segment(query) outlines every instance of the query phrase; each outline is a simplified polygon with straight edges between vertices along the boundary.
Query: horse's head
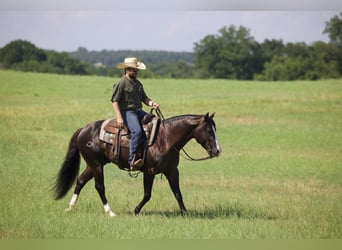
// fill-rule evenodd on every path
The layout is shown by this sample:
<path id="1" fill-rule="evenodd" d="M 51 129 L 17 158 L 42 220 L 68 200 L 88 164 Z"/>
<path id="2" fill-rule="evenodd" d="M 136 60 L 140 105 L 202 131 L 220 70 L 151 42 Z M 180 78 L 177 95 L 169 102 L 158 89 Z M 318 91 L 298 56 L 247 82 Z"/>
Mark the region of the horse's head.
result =
<path id="1" fill-rule="evenodd" d="M 214 157 L 219 156 L 219 155 L 221 151 L 218 140 L 216 136 L 216 127 L 215 123 L 213 119 L 215 113 L 213 113 L 210 117 L 208 112 L 203 118 L 195 129 L 194 132 L 194 137 L 198 143 L 202 145 L 202 146 L 208 153 L 210 157 Z"/>

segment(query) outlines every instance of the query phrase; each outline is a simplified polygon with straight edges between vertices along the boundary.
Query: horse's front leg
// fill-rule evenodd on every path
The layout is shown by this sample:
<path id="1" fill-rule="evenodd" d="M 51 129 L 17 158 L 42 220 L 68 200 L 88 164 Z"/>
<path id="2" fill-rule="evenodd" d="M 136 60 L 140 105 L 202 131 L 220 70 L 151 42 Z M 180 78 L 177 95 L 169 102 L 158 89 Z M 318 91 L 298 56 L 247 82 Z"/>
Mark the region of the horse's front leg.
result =
<path id="1" fill-rule="evenodd" d="M 143 185 L 144 183 L 144 196 L 142 200 L 136 207 L 134 211 L 135 215 L 138 215 L 140 212 L 143 206 L 150 200 L 151 196 L 152 188 L 155 175 L 151 175 L 146 172 L 144 172 Z"/>
<path id="2" fill-rule="evenodd" d="M 173 170 L 166 173 L 165 174 L 167 178 L 171 189 L 178 203 L 180 210 L 180 211 L 183 216 L 186 212 L 187 211 L 183 202 L 183 200 L 179 185 L 179 172 L 177 168 L 174 168 Z"/>

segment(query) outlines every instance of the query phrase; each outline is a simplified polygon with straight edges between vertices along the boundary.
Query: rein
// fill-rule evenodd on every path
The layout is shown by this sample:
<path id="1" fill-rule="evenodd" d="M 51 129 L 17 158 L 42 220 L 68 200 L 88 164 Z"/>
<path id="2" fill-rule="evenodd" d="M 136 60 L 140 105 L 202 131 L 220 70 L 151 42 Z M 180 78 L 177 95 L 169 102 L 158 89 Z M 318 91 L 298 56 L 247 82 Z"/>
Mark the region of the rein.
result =
<path id="1" fill-rule="evenodd" d="M 213 158 L 214 157 L 208 156 L 201 158 L 194 158 L 189 155 L 185 150 L 184 148 L 180 149 L 182 150 L 185 155 L 186 156 L 183 156 L 180 154 L 184 159 L 191 161 L 201 161 Z M 174 147 L 174 149 L 180 153 L 181 152 Z"/>
<path id="2" fill-rule="evenodd" d="M 182 154 L 180 154 L 180 150 L 179 150 L 174 146 L 173 145 L 174 150 L 176 150 L 184 159 L 191 161 L 201 161 L 213 158 L 214 157 L 208 156 L 201 158 L 195 158 L 191 157 L 189 153 L 186 152 L 184 148 L 181 149 L 185 155 L 184 157 Z M 165 119 L 160 109 L 158 108 L 159 109 L 155 109 L 155 111 L 157 115 L 161 120 L 162 121 L 166 120 Z M 151 109 L 151 113 L 152 113 L 154 109 Z"/>

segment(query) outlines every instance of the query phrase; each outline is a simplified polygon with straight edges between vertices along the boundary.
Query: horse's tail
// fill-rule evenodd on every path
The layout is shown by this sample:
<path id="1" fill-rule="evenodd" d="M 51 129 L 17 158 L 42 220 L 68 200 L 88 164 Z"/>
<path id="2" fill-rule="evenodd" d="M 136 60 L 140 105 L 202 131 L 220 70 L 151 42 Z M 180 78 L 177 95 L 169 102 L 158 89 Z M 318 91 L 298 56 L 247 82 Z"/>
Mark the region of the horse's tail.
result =
<path id="1" fill-rule="evenodd" d="M 53 188 L 54 194 L 54 198 L 57 200 L 63 198 L 67 193 L 75 181 L 79 171 L 80 167 L 80 155 L 78 146 L 77 142 L 77 138 L 81 130 L 80 127 L 74 134 L 71 138 L 66 156 L 61 168 L 56 178 Z"/>

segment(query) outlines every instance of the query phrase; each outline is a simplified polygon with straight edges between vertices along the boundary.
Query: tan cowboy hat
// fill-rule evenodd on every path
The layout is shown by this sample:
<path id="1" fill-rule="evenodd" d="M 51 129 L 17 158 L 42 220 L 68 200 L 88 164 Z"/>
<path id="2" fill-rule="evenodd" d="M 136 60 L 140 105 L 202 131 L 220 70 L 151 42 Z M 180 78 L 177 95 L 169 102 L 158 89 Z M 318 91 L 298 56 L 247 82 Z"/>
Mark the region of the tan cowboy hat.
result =
<path id="1" fill-rule="evenodd" d="M 142 62 L 138 62 L 137 58 L 129 57 L 130 58 L 125 58 L 123 63 L 121 63 L 117 64 L 117 68 L 134 68 L 142 70 L 144 70 L 146 69 L 146 65 Z"/>

